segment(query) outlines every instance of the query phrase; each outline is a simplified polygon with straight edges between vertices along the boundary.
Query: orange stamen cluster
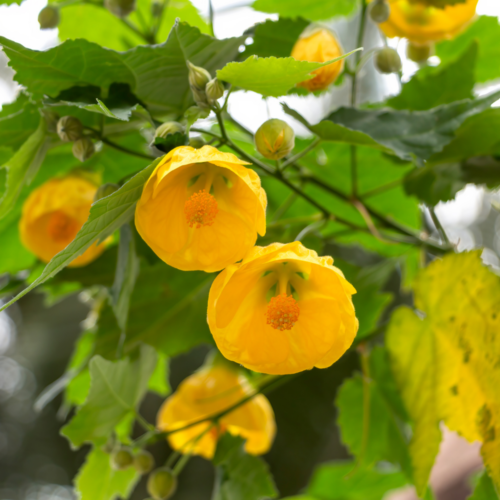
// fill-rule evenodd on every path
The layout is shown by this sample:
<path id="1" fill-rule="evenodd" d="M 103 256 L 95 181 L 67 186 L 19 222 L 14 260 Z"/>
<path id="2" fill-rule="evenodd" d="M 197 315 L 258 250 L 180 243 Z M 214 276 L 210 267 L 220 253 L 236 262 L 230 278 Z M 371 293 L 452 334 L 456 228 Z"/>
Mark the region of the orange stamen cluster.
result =
<path id="1" fill-rule="evenodd" d="M 273 328 L 281 331 L 286 330 L 291 330 L 295 323 L 298 321 L 300 310 L 296 300 L 291 296 L 287 296 L 286 294 L 282 294 L 275 297 L 272 297 L 270 303 L 268 304 L 266 313 L 267 323 Z"/>
<path id="2" fill-rule="evenodd" d="M 185 211 L 186 220 L 189 226 L 199 228 L 203 226 L 209 226 L 213 224 L 218 213 L 218 205 L 216 199 L 210 194 L 204 190 L 200 190 L 198 193 L 194 193 L 185 203 L 184 211 Z"/>
<path id="3" fill-rule="evenodd" d="M 57 242 L 72 241 L 76 235 L 80 227 L 77 221 L 62 211 L 54 211 L 51 215 L 47 225 L 47 231 L 51 239 Z"/>

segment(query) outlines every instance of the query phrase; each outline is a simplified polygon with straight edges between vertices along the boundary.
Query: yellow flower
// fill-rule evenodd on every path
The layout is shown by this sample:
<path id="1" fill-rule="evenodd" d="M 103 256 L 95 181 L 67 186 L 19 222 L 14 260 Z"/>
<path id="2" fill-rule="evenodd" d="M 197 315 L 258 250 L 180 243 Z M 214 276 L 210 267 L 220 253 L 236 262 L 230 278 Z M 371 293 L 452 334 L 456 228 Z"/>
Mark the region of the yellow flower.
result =
<path id="1" fill-rule="evenodd" d="M 218 413 L 230 407 L 254 392 L 243 373 L 236 367 L 228 366 L 227 362 L 220 362 L 206 366 L 183 381 L 175 393 L 164 402 L 157 415 L 157 428 L 162 431 L 170 431 Z M 269 402 L 261 393 L 220 419 L 215 427 L 208 421 L 169 435 L 168 440 L 172 448 L 187 453 L 191 451 L 208 459 L 213 457 L 218 439 L 225 431 L 246 438 L 245 451 L 256 455 L 266 453 L 270 448 L 273 441 L 276 429 L 273 411 Z M 205 434 L 195 443 L 196 438 L 205 431 Z"/>
<path id="2" fill-rule="evenodd" d="M 325 28 L 313 28 L 312 30 L 308 29 L 304 32 L 294 45 L 291 55 L 295 59 L 300 61 L 321 62 L 325 62 L 341 56 L 343 53 L 342 47 L 333 33 Z M 343 60 L 341 60 L 313 71 L 316 76 L 309 80 L 303 81 L 297 85 L 311 91 L 326 90 L 337 79 L 343 68 Z"/>
<path id="3" fill-rule="evenodd" d="M 255 243 L 258 233 L 264 236 L 266 229 L 265 212 L 267 201 L 258 176 L 254 171 L 244 167 L 245 163 L 232 154 L 220 152 L 216 148 L 206 145 L 199 149 L 183 145 L 169 152 L 157 167 L 147 182 L 136 210 L 136 226 L 143 239 L 165 263 L 182 270 L 202 270 L 208 272 L 218 271 L 243 258 Z"/>
<path id="4" fill-rule="evenodd" d="M 255 371 L 272 374 L 291 374 L 316 367 L 325 368 L 331 365 L 342 356 L 352 343 L 359 327 L 351 297 L 356 291 L 345 278 L 340 270 L 333 266 L 333 258 L 321 257 L 298 242 L 284 244 L 277 243 L 264 247 L 255 247 L 242 262 L 228 267 L 215 280 L 210 291 L 208 309 L 208 320 L 210 329 L 220 351 L 226 358 Z"/>
<path id="5" fill-rule="evenodd" d="M 47 263 L 70 243 L 87 220 L 97 187 L 83 178 L 74 175 L 70 175 L 63 178 L 55 178 L 48 181 L 32 192 L 24 203 L 19 225 L 21 242 L 41 260 Z M 70 263 L 69 267 L 83 266 L 95 260 L 104 250 L 104 244 L 97 245 L 93 244 L 85 252 Z"/>
<path id="6" fill-rule="evenodd" d="M 379 25 L 383 32 L 389 37 L 404 37 L 414 43 L 424 45 L 429 43 L 451 38 L 460 32 L 474 17 L 478 0 L 468 0 L 464 3 L 460 3 L 440 9 L 410 0 L 391 0 L 390 5 L 390 16 L 387 21 Z"/>

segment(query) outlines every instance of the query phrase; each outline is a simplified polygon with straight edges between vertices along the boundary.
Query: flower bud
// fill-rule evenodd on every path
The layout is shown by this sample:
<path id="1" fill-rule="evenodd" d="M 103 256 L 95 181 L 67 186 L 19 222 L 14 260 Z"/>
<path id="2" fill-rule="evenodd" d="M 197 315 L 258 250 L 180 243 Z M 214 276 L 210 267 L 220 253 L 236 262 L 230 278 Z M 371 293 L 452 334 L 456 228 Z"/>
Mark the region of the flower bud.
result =
<path id="1" fill-rule="evenodd" d="M 163 9 L 163 2 L 153 1 L 151 5 L 151 12 L 152 16 L 156 18 L 161 16 Z"/>
<path id="2" fill-rule="evenodd" d="M 45 119 L 47 125 L 47 129 L 49 132 L 56 133 L 57 131 L 57 124 L 60 118 L 59 114 L 51 110 L 45 109 L 43 111 L 42 109 L 42 114 Z"/>
<path id="3" fill-rule="evenodd" d="M 205 88 L 208 82 L 212 79 L 210 73 L 206 69 L 194 65 L 189 61 L 187 61 L 187 65 L 189 70 L 188 80 L 191 87 L 196 89 L 200 91 L 205 91 Z"/>
<path id="4" fill-rule="evenodd" d="M 293 130 L 285 121 L 278 119 L 270 119 L 262 124 L 257 131 L 255 135 L 255 144 L 257 149 L 265 158 L 277 160 L 282 158 L 292 151 L 294 147 L 295 135 Z"/>
<path id="5" fill-rule="evenodd" d="M 193 96 L 195 102 L 199 108 L 205 109 L 209 108 L 207 97 L 205 91 L 201 91 L 193 87 L 191 87 L 191 89 Z"/>
<path id="6" fill-rule="evenodd" d="M 133 464 L 135 468 L 139 473 L 143 475 L 148 473 L 151 471 L 155 464 L 154 458 L 153 458 L 152 454 L 145 450 L 142 450 L 135 455 Z"/>
<path id="7" fill-rule="evenodd" d="M 177 485 L 177 478 L 170 469 L 166 467 L 162 467 L 157 469 L 150 474 L 147 483 L 147 492 L 156 500 L 164 500 L 170 498 L 175 492 Z"/>
<path id="8" fill-rule="evenodd" d="M 120 186 L 117 184 L 111 183 L 108 183 L 101 185 L 97 190 L 94 197 L 94 202 L 98 201 L 99 200 L 112 194 L 118 190 Z"/>
<path id="9" fill-rule="evenodd" d="M 104 0 L 104 5 L 106 9 L 119 18 L 123 18 L 127 16 L 135 10 L 135 0 Z"/>
<path id="10" fill-rule="evenodd" d="M 396 73 L 400 71 L 402 67 L 401 59 L 399 55 L 395 49 L 388 47 L 384 47 L 377 52 L 375 59 L 375 65 L 378 70 L 382 73 L 388 74 L 392 73 Z"/>
<path id="11" fill-rule="evenodd" d="M 82 162 L 86 161 L 88 159 L 93 155 L 95 151 L 95 147 L 93 141 L 88 137 L 84 136 L 74 142 L 72 149 L 73 154 L 76 158 Z"/>
<path id="12" fill-rule="evenodd" d="M 132 454 L 127 449 L 123 448 L 111 454 L 110 461 L 111 467 L 116 470 L 124 470 L 128 468 L 132 465 L 134 458 Z"/>
<path id="13" fill-rule="evenodd" d="M 180 132 L 183 133 L 185 130 L 183 125 L 177 122 L 165 122 L 156 129 L 154 138 L 166 138 L 168 135 L 173 134 Z"/>
<path id="14" fill-rule="evenodd" d="M 48 5 L 41 10 L 38 16 L 38 21 L 40 25 L 40 29 L 52 29 L 57 27 L 59 23 L 60 19 L 59 10 L 58 8 L 51 5 Z"/>
<path id="15" fill-rule="evenodd" d="M 57 124 L 57 132 L 61 140 L 65 142 L 72 142 L 77 140 L 82 137 L 83 133 L 83 128 L 82 124 L 78 118 L 71 116 L 65 116 L 60 118 Z"/>
<path id="16" fill-rule="evenodd" d="M 407 57 L 411 60 L 417 63 L 422 63 L 428 60 L 431 54 L 431 45 L 425 44 L 427 45 L 419 45 L 409 42 L 407 46 Z"/>
<path id="17" fill-rule="evenodd" d="M 206 143 L 204 139 L 200 136 L 195 136 L 197 137 L 191 137 L 189 140 L 189 146 L 194 147 L 192 148 L 198 149 L 202 148 Z"/>
<path id="18" fill-rule="evenodd" d="M 386 0 L 376 0 L 371 4 L 370 11 L 370 16 L 372 20 L 376 23 L 381 23 L 386 22 L 390 15 L 390 6 Z"/>
<path id="19" fill-rule="evenodd" d="M 224 87 L 222 83 L 216 78 L 214 78 L 207 83 L 205 90 L 208 104 L 212 105 L 219 99 L 224 95 Z"/>

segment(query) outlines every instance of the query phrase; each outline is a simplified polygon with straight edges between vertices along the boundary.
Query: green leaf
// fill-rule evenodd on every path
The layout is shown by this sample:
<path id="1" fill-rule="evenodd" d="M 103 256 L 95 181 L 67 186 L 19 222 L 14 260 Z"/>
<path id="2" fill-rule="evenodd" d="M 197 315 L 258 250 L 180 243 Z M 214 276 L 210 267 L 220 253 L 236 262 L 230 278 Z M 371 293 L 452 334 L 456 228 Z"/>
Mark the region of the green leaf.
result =
<path id="1" fill-rule="evenodd" d="M 116 230 L 133 217 L 136 203 L 140 197 L 145 183 L 162 158 L 158 158 L 148 167 L 136 175 L 113 194 L 100 200 L 93 204 L 88 219 L 72 242 L 49 262 L 40 276 L 25 289 L 10 301 L 2 306 L 1 310 L 6 308 L 33 289 L 55 275 L 93 244 L 104 240 Z"/>
<path id="2" fill-rule="evenodd" d="M 478 482 L 472 494 L 468 498 L 467 500 L 497 500 L 500 498 L 491 479 L 487 473 L 483 472 L 480 477 Z"/>
<path id="3" fill-rule="evenodd" d="M 279 57 L 286 57 L 290 56 L 294 45 L 300 35 L 309 24 L 309 22 L 299 16 L 297 19 L 281 18 L 275 21 L 269 19 L 262 23 L 257 24 L 254 29 L 253 38 L 253 43 L 248 45 L 242 55 L 245 58 L 251 55 L 255 55 L 261 57 L 268 57 L 272 56 Z"/>
<path id="4" fill-rule="evenodd" d="M 265 96 L 279 97 L 286 94 L 297 83 L 313 78 L 312 71 L 350 56 L 355 50 L 340 57 L 322 63 L 303 61 L 298 61 L 291 57 L 278 58 L 274 57 L 262 58 L 255 56 L 250 56 L 243 62 L 230 62 L 223 68 L 217 71 L 217 78 L 245 90 L 257 92 Z"/>
<path id="5" fill-rule="evenodd" d="M 321 466 L 317 468 L 309 486 L 306 491 L 307 495 L 319 500 L 382 500 L 388 492 L 403 487 L 407 482 L 402 473 L 380 472 L 376 470 L 356 469 L 355 462 L 333 462 Z"/>
<path id="6" fill-rule="evenodd" d="M 458 59 L 446 65 L 442 64 L 436 67 L 426 67 L 418 71 L 409 82 L 405 83 L 400 94 L 388 100 L 387 104 L 395 109 L 424 110 L 464 99 L 473 98 L 473 89 L 475 84 L 474 71 L 476 58 L 478 50 L 478 44 L 474 41 L 468 49 L 464 51 Z"/>
<path id="7" fill-rule="evenodd" d="M 130 413 L 135 412 L 147 389 L 148 383 L 157 362 L 155 350 L 148 346 L 142 346 L 139 357 L 135 360 L 125 359 L 113 362 L 108 361 L 99 356 L 93 357 L 89 364 L 91 383 L 89 394 L 84 404 L 69 423 L 60 432 L 69 439 L 74 447 L 78 447 L 87 442 L 92 442 L 96 444 L 103 444 L 123 418 Z"/>
<path id="8" fill-rule="evenodd" d="M 474 100 L 465 100 L 437 107 L 427 111 L 418 111 L 364 110 L 342 107 L 328 116 L 320 125 L 325 122 L 330 122 L 346 130 L 347 136 L 342 140 L 351 144 L 356 144 L 350 133 L 354 131 L 366 135 L 366 145 L 372 146 L 370 139 L 382 147 L 390 150 L 400 158 L 409 160 L 416 158 L 424 160 L 441 151 L 449 143 L 453 140 L 456 130 L 466 119 L 483 111 L 500 98 L 500 92 L 496 92 Z M 334 129 L 335 134 L 330 134 L 331 129 L 318 129 L 317 126 L 309 128 L 325 140 L 339 141 L 338 127 Z"/>
<path id="9" fill-rule="evenodd" d="M 48 141 L 46 135 L 46 123 L 43 118 L 39 118 L 39 125 L 37 129 L 27 140 L 14 155 L 11 159 L 0 168 L 7 169 L 6 188 L 0 201 L 0 218 L 3 218 L 13 207 L 24 185 L 31 181 L 44 159 L 48 146 Z"/>
<path id="10" fill-rule="evenodd" d="M 357 0 L 316 0 L 313 2 L 306 0 L 256 0 L 253 4 L 253 8 L 256 10 L 269 13 L 276 13 L 284 17 L 296 17 L 300 16 L 313 21 L 324 20 L 339 16 L 348 16 L 354 13 L 358 7 L 359 3 Z"/>
<path id="11" fill-rule="evenodd" d="M 118 471 L 111 468 L 110 461 L 110 455 L 106 453 L 96 446 L 88 454 L 85 463 L 80 470 L 75 480 L 75 486 L 79 500 L 113 500 L 119 498 L 128 498 L 133 489 L 140 478 L 140 476 L 133 467 L 126 470 Z"/>
<path id="12" fill-rule="evenodd" d="M 466 0 L 421 0 L 420 3 L 433 7 L 444 9 L 446 7 L 451 5 L 455 5 L 466 2 Z"/>
<path id="13" fill-rule="evenodd" d="M 124 354 L 131 352 L 142 342 L 152 345 L 166 356 L 175 356 L 201 343 L 212 343 L 206 320 L 206 306 L 208 293 L 213 277 L 202 272 L 183 272 L 161 263 L 151 266 L 141 263 L 141 272 L 138 278 L 132 295 L 127 326 L 127 333 L 123 349 Z M 116 349 L 121 333 L 111 308 L 106 306 L 102 311 L 97 324 L 96 353 L 111 360 L 115 355 Z"/>
<path id="14" fill-rule="evenodd" d="M 267 498 L 276 498 L 278 494 L 267 466 L 260 458 L 246 453 L 243 448 L 244 440 L 240 437 L 233 436 L 226 432 L 219 440 L 213 461 L 214 464 L 222 469 L 223 475 L 221 483 L 213 496 L 213 500 L 263 500 Z"/>
<path id="15" fill-rule="evenodd" d="M 139 271 L 140 262 L 136 252 L 135 242 L 131 226 L 125 223 L 120 229 L 120 240 L 115 275 L 115 279 L 111 291 L 112 304 L 117 322 L 122 332 L 126 333 L 126 328 L 131 297 Z"/>
<path id="16" fill-rule="evenodd" d="M 484 82 L 495 79 L 500 77 L 500 47 L 497 42 L 500 36 L 500 25 L 497 17 L 480 16 L 466 31 L 451 40 L 442 41 L 436 45 L 436 54 L 441 60 L 441 64 L 447 64 L 451 61 L 458 59 L 463 52 L 468 49 L 473 41 L 477 42 L 479 46 L 479 50 L 475 70 L 475 78 L 477 82 Z"/>
<path id="17" fill-rule="evenodd" d="M 24 93 L 20 93 L 17 99 L 12 104 L 3 105 L 0 114 L 0 144 L 5 147 L 10 147 L 17 149 L 35 132 L 39 125 L 40 119 L 40 114 L 37 108 L 30 103 L 27 97 Z"/>
<path id="18" fill-rule="evenodd" d="M 414 284 L 415 305 L 419 314 L 406 307 L 399 308 L 393 314 L 386 335 L 386 344 L 390 354 L 394 375 L 407 410 L 413 422 L 413 435 L 410 448 L 417 492 L 422 494 L 425 490 L 432 465 L 437 454 L 441 437 L 439 424 L 442 420 L 449 429 L 456 431 L 468 441 L 482 441 L 481 452 L 487 469 L 496 487 L 500 487 L 500 456 L 498 452 L 498 431 L 500 427 L 500 409 L 498 357 L 495 353 L 500 352 L 500 338 L 494 334 L 499 322 L 498 308 L 500 303 L 500 278 L 482 265 L 479 251 L 459 254 L 449 254 L 440 260 L 436 260 L 420 273 Z"/>
<path id="19" fill-rule="evenodd" d="M 168 378 L 169 376 L 169 358 L 161 353 L 158 353 L 158 358 L 155 369 L 148 383 L 148 390 L 154 392 L 163 397 L 166 397 L 171 391 L 171 389 Z"/>

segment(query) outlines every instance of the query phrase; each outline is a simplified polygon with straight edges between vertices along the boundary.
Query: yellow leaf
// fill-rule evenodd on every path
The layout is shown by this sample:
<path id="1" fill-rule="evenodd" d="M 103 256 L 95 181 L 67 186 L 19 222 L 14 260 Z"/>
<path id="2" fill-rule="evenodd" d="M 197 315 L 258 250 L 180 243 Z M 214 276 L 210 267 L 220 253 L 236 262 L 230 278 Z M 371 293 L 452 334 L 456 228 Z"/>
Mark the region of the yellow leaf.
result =
<path id="1" fill-rule="evenodd" d="M 496 487 L 500 492 L 500 278 L 481 264 L 480 252 L 452 254 L 434 262 L 417 277 L 414 286 L 416 313 L 405 306 L 394 312 L 387 334 L 387 343 L 395 376 L 408 411 L 414 423 L 414 432 L 410 447 L 416 487 L 419 494 L 423 495 L 441 438 L 439 427 L 441 421 L 470 441 L 479 441 L 483 443 L 481 451 L 486 467 Z"/>

